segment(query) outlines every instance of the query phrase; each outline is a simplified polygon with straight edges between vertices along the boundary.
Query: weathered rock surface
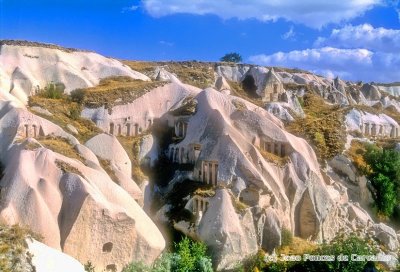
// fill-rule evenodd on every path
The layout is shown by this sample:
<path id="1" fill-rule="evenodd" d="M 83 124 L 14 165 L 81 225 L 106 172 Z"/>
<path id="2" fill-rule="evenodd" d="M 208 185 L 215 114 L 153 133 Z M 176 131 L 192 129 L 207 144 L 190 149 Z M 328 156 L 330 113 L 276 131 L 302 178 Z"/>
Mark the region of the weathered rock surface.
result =
<path id="1" fill-rule="evenodd" d="M 131 179 L 132 173 L 132 164 L 129 157 L 124 149 L 115 136 L 103 133 L 96 136 L 92 138 L 85 143 L 85 146 L 91 150 L 95 154 L 104 161 L 105 164 L 108 164 L 115 175 L 117 183 L 126 191 L 138 202 L 142 205 L 143 203 L 143 196 L 142 192 L 136 183 Z"/>
<path id="2" fill-rule="evenodd" d="M 101 167 L 97 158 L 87 147 L 80 145 L 78 140 L 54 124 L 29 112 L 21 106 L 7 103 L 0 99 L 0 145 L 1 161 L 4 166 L 4 176 L 0 182 L 1 194 L 0 221 L 10 225 L 19 224 L 26 226 L 43 236 L 45 244 L 72 256 L 82 263 L 91 261 L 99 272 L 105 269 L 120 269 L 133 260 L 140 260 L 150 264 L 163 251 L 165 242 L 159 230 L 126 190 L 114 183 Z M 93 141 L 90 147 L 111 161 L 125 175 L 130 175 L 130 161 L 123 160 L 125 152 L 114 136 L 100 135 L 101 143 Z M 40 137 L 50 135 L 65 138 L 82 155 L 87 165 L 75 159 L 68 158 L 43 147 L 32 137 Z M 102 153 L 104 147 L 109 148 Z M 116 154 L 118 158 L 111 157 Z M 129 176 L 129 181 L 134 183 Z"/>
<path id="3" fill-rule="evenodd" d="M 63 253 L 35 240 L 28 239 L 27 242 L 30 254 L 33 254 L 32 260 L 32 264 L 36 272 L 52 272 L 56 271 L 61 272 L 72 272 L 70 271 L 79 272 L 85 272 L 83 265 L 73 258 Z"/>
<path id="4" fill-rule="evenodd" d="M 47 48 L 39 45 L 35 46 L 30 45 L 24 46 L 23 43 L 17 43 L 2 41 L 0 44 L 0 90 L 4 92 L 10 93 L 25 103 L 29 95 L 33 94 L 39 89 L 44 87 L 51 82 L 64 84 L 66 93 L 78 88 L 90 87 L 98 84 L 99 80 L 111 76 L 128 76 L 136 79 L 149 80 L 147 76 L 132 70 L 118 61 L 113 59 L 107 58 L 93 52 L 71 51 L 53 48 Z"/>

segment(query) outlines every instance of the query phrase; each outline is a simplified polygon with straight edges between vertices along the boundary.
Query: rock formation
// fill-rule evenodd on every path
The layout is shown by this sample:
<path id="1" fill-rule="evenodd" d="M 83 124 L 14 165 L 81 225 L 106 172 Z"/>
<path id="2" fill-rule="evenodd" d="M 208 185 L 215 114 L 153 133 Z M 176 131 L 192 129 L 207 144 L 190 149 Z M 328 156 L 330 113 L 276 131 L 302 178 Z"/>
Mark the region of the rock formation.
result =
<path id="1" fill-rule="evenodd" d="M 206 243 L 212 252 L 217 270 L 229 269 L 262 249 L 270 253 L 280 246 L 284 229 L 299 237 L 317 242 L 329 241 L 342 232 L 360 231 L 366 236 L 372 234 L 393 253 L 400 247 L 396 232 L 387 225 L 374 222 L 365 208 L 371 200 L 365 177 L 359 177 L 345 152 L 324 163 L 307 141 L 288 132 L 286 125 L 306 116 L 302 106 L 304 94 L 320 95 L 326 103 L 346 109 L 343 122 L 349 139 L 373 140 L 399 137 L 399 123 L 389 115 L 400 111 L 400 103 L 396 98 L 383 95 L 381 87 L 325 78 L 305 71 L 240 64 L 235 65 L 205 64 L 207 72 L 210 68 L 216 77 L 209 80 L 214 87 L 202 89 L 184 83 L 165 65 L 155 65 L 153 72 L 145 72 L 160 84 L 125 102 L 120 96 L 113 101 L 82 105 L 81 117 L 92 121 L 102 132 L 85 139 L 81 145 L 78 128 L 54 123 L 54 113 L 40 107 L 27 109 L 24 105 L 29 95 L 34 95 L 37 84 L 41 88 L 51 81 L 64 84 L 66 94 L 74 89 L 97 85 L 101 78 L 120 75 L 142 80 L 151 79 L 117 61 L 91 53 L 34 44 L 2 42 L 0 51 L 0 140 L 0 159 L 5 168 L 1 182 L 0 220 L 8 224 L 22 224 L 43 235 L 45 244 L 70 255 L 82 263 L 91 261 L 98 270 L 119 270 L 133 259 L 152 263 L 165 248 L 165 240 L 150 217 Z M 76 152 L 74 157 L 63 155 L 40 142 L 47 137 L 59 138 Z M 138 187 L 132 169 L 141 165 L 149 176 Z M 367 110 L 372 106 L 386 111 L 382 114 Z M 132 144 L 127 149 L 123 141 Z M 107 95 L 114 98 L 112 89 Z"/>

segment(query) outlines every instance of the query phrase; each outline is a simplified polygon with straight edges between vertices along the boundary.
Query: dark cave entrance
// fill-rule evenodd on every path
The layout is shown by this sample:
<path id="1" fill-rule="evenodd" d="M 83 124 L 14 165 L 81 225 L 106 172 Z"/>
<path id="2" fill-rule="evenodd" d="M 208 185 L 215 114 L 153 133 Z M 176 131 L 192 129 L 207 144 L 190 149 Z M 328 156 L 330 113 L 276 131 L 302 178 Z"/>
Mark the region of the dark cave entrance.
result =
<path id="1" fill-rule="evenodd" d="M 251 75 L 247 75 L 242 82 L 242 87 L 243 89 L 249 96 L 254 97 L 259 97 L 257 94 L 257 86 L 255 85 L 255 81 L 253 76 Z"/>

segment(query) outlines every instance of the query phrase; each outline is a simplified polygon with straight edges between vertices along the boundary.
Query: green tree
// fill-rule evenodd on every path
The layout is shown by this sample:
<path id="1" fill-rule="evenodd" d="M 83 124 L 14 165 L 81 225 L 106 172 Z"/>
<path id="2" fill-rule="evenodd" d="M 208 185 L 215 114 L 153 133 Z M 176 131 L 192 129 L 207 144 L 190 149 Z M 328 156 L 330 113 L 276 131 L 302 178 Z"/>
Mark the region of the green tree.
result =
<path id="1" fill-rule="evenodd" d="M 220 61 L 225 62 L 229 62 L 238 63 L 242 61 L 242 58 L 240 54 L 233 52 L 231 53 L 225 54 L 224 56 L 220 58 Z"/>
<path id="2" fill-rule="evenodd" d="M 203 271 L 205 272 L 212 271 L 211 259 L 207 255 L 206 251 L 206 247 L 204 243 L 198 242 L 191 240 L 187 237 L 184 237 L 179 243 L 175 244 L 175 254 L 177 254 L 176 262 L 173 266 L 173 271 L 179 271 L 183 272 L 190 271 Z"/>
<path id="3" fill-rule="evenodd" d="M 211 259 L 206 252 L 206 247 L 203 243 L 194 241 L 186 237 L 179 242 L 175 244 L 174 248 L 175 252 L 173 253 L 165 253 L 156 260 L 152 266 L 148 266 L 140 262 L 133 262 L 123 269 L 123 272 L 174 272 L 178 271 L 183 272 L 213 272 Z"/>
<path id="4" fill-rule="evenodd" d="M 365 154 L 364 153 L 364 158 L 368 165 L 367 169 L 365 169 L 366 176 L 371 182 L 373 188 L 372 193 L 378 212 L 385 216 L 389 217 L 393 215 L 394 210 L 400 199 L 400 152 L 392 149 L 387 149 L 379 148 L 374 145 L 369 145 Z"/>

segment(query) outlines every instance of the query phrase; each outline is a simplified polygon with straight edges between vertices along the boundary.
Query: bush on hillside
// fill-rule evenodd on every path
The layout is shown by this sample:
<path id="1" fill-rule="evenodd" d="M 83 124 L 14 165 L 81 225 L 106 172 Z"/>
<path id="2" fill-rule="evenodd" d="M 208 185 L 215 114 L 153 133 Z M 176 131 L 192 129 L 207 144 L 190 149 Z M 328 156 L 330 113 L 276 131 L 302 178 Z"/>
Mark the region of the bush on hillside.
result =
<path id="1" fill-rule="evenodd" d="M 179 242 L 175 244 L 174 248 L 175 252 L 173 253 L 165 253 L 155 261 L 155 262 L 152 266 L 148 266 L 141 262 L 134 262 L 123 269 L 123 272 L 169 272 L 167 271 L 188 272 L 194 271 L 199 272 L 213 272 L 211 259 L 206 252 L 206 247 L 204 243 L 194 241 L 186 237 Z"/>
<path id="2" fill-rule="evenodd" d="M 389 217 L 393 215 L 396 206 L 400 201 L 400 152 L 392 149 L 379 148 L 374 145 L 368 145 L 364 158 L 369 167 L 365 171 L 366 176 L 370 181 L 373 188 L 372 193 L 378 212 L 385 216 Z"/>
<path id="3" fill-rule="evenodd" d="M 81 105 L 83 104 L 85 96 L 85 90 L 83 89 L 76 89 L 72 91 L 71 90 L 70 97 L 72 101 L 77 103 Z"/>
<path id="4" fill-rule="evenodd" d="M 54 99 L 61 99 L 63 95 L 65 87 L 62 83 L 49 83 L 45 88 L 39 91 L 39 95 L 45 98 Z"/>

